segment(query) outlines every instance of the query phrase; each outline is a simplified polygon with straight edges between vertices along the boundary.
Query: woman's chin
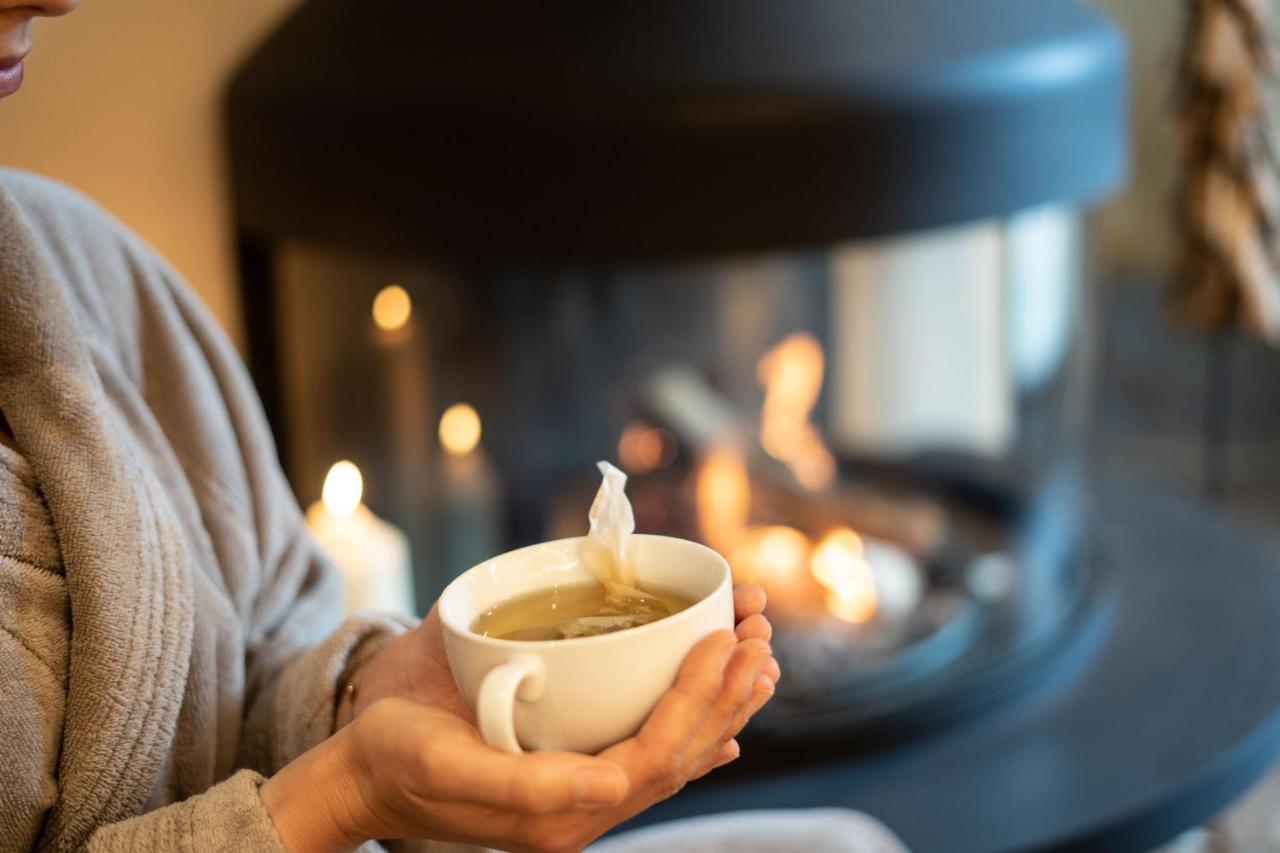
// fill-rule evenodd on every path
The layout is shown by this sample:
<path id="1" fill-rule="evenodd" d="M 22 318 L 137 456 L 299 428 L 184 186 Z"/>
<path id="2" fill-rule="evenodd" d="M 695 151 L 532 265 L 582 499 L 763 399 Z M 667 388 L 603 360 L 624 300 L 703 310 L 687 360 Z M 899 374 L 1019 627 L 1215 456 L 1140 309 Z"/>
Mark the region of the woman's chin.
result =
<path id="1" fill-rule="evenodd" d="M 0 98 L 11 95 L 19 89 L 23 81 L 23 63 L 20 61 L 7 67 L 0 67 Z"/>

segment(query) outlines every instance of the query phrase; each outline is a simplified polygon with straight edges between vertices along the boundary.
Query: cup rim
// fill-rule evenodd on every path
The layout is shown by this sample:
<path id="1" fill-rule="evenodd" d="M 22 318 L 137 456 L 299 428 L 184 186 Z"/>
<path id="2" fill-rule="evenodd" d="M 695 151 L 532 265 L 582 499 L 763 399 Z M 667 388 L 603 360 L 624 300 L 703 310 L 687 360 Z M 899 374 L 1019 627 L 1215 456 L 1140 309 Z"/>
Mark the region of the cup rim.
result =
<path id="1" fill-rule="evenodd" d="M 643 625 L 594 636 L 546 640 L 510 640 L 478 634 L 466 625 L 458 625 L 450 615 L 440 610 L 442 628 L 467 641 L 494 648 L 512 650 L 545 650 L 559 648 L 571 643 L 573 648 L 583 648 L 588 645 L 615 642 L 669 628 L 675 624 L 692 619 L 698 614 L 713 607 L 712 600 L 727 588 L 732 591 L 733 581 L 730 567 L 723 555 L 702 543 L 676 537 L 653 534 L 631 534 L 635 538 L 676 542 L 708 553 L 721 570 L 721 577 L 714 589 L 684 610 Z M 456 585 L 460 585 L 471 572 L 486 566 L 495 560 L 516 554 L 527 549 L 581 542 L 586 536 L 577 536 L 536 543 L 499 554 L 469 568 L 451 581 L 440 594 L 438 602 L 443 602 Z"/>

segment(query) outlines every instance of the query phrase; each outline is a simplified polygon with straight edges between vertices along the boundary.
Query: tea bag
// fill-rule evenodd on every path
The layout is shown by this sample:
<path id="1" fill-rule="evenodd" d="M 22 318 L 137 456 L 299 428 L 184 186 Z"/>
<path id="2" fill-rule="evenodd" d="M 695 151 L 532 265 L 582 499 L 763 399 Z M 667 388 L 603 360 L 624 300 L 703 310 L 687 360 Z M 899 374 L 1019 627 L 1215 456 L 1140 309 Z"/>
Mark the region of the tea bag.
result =
<path id="1" fill-rule="evenodd" d="M 635 579 L 634 550 L 630 537 L 635 527 L 633 510 L 625 494 L 626 475 L 610 463 L 601 461 L 598 465 L 603 481 L 589 511 L 589 532 L 581 547 L 580 560 L 605 588 L 605 606 L 601 614 L 567 620 L 559 625 L 559 632 L 567 638 L 590 636 L 638 626 L 670 614 L 671 610 L 662 600 L 638 589 Z"/>

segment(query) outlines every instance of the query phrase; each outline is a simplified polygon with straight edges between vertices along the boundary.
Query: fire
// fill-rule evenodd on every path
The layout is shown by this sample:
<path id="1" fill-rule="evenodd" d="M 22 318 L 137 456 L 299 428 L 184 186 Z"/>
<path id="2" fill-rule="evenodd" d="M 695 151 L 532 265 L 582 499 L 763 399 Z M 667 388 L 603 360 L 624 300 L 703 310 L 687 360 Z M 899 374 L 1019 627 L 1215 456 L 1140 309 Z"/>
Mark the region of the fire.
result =
<path id="1" fill-rule="evenodd" d="M 676 454 L 676 439 L 670 432 L 638 422 L 633 422 L 624 429 L 620 436 L 618 446 L 618 456 L 623 466 L 629 473 L 642 474 L 668 466 L 674 461 Z"/>
<path id="2" fill-rule="evenodd" d="M 767 453 L 786 464 L 800 484 L 812 492 L 830 486 L 835 477 L 835 462 L 817 430 L 809 421 L 809 416 L 820 394 L 824 371 L 824 354 L 815 337 L 798 331 L 784 339 L 762 357 L 757 366 L 758 377 L 765 389 L 761 429 L 761 443 Z"/>
<path id="3" fill-rule="evenodd" d="M 709 545 L 724 554 L 731 553 L 744 537 L 751 498 L 751 490 L 746 466 L 740 454 L 727 448 L 713 451 L 704 459 L 697 472 L 695 491 L 696 508 L 704 539 Z"/>
<path id="4" fill-rule="evenodd" d="M 764 584 L 773 602 L 795 612 L 807 612 L 823 593 L 829 613 L 849 623 L 865 623 L 876 614 L 879 604 L 876 580 L 859 535 L 845 527 L 830 533 L 817 545 L 799 529 L 783 525 L 748 525 L 752 499 L 751 484 L 744 456 L 737 447 L 721 447 L 704 458 L 696 475 L 696 505 L 704 541 L 727 556 L 737 579 Z M 809 418 L 820 394 L 824 370 L 824 354 L 816 338 L 802 332 L 787 336 L 758 361 L 758 377 L 765 389 L 760 439 L 763 450 L 786 465 L 800 485 L 814 492 L 829 487 L 835 480 L 836 462 Z"/>
<path id="5" fill-rule="evenodd" d="M 705 542 L 727 556 L 737 580 L 764 584 L 772 602 L 786 609 L 807 608 L 816 581 L 824 592 L 826 608 L 834 617 L 858 625 L 869 621 L 879 611 L 880 601 L 876 578 L 861 537 L 848 527 L 831 531 L 816 546 L 801 530 L 785 525 L 748 525 L 751 489 L 747 468 L 740 454 L 722 448 L 707 456 L 698 469 L 695 489 L 698 514 Z"/>
<path id="6" fill-rule="evenodd" d="M 804 569 L 812 544 L 808 537 L 795 528 L 783 525 L 750 527 L 742 543 L 731 553 L 731 562 L 742 578 L 751 582 L 758 582 L 775 591 L 788 590 L 805 582 Z"/>
<path id="7" fill-rule="evenodd" d="M 826 535 L 814 550 L 810 562 L 811 575 L 826 589 L 826 604 L 828 611 L 838 618 L 851 623 L 861 624 L 871 619 L 877 611 L 879 603 L 875 574 L 865 555 L 863 542 L 855 532 L 847 528 L 840 528 Z"/>

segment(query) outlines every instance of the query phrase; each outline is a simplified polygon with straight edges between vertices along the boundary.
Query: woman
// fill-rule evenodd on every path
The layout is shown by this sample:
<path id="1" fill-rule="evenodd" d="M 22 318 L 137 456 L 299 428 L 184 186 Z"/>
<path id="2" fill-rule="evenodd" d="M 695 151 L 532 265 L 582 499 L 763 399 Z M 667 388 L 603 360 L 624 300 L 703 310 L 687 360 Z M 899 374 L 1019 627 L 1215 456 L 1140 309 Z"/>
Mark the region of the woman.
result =
<path id="1" fill-rule="evenodd" d="M 376 838 L 428 838 L 534 850 L 577 849 L 621 821 L 738 755 L 735 734 L 769 698 L 780 671 L 769 650 L 761 589 L 736 590 L 737 630 L 711 635 L 690 653 L 675 684 L 637 735 L 595 757 L 558 753 L 507 755 L 485 747 L 449 673 L 435 612 L 417 626 L 372 613 L 338 624 L 342 593 L 336 570 L 310 540 L 285 482 L 252 388 L 232 348 L 175 274 L 140 241 L 85 198 L 34 176 L 0 169 L 0 719 L 0 850 L 350 849 Z M 0 1 L 0 95 L 18 90 L 34 17 L 67 14 L 76 0 Z"/>

